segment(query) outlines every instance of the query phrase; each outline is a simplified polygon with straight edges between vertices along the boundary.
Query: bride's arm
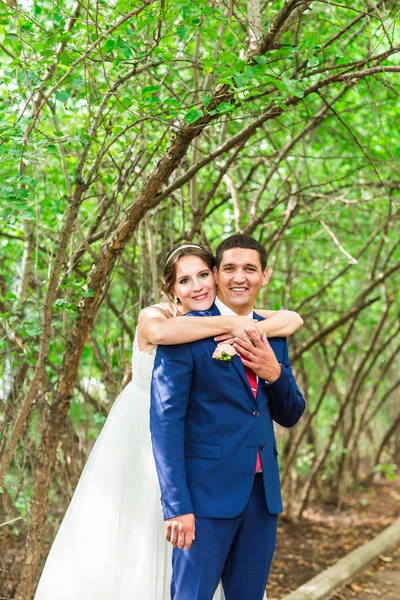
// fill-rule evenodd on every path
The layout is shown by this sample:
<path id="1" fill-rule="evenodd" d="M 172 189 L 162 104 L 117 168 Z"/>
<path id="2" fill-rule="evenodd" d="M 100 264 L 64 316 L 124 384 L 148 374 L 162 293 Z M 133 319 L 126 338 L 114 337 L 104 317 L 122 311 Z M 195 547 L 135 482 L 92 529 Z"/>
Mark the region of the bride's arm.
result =
<path id="1" fill-rule="evenodd" d="M 267 337 L 289 337 L 302 326 L 303 320 L 297 312 L 286 310 L 279 310 L 275 311 L 271 310 L 263 310 L 256 309 L 256 313 L 265 318 L 263 321 L 257 321 L 255 325 L 260 334 L 266 333 Z M 230 334 L 222 334 L 215 337 L 215 340 L 219 342 L 233 343 L 233 336 Z M 236 337 L 244 337 L 240 335 Z"/>
<path id="2" fill-rule="evenodd" d="M 303 325 L 303 320 L 298 313 L 288 310 L 279 310 L 275 311 L 271 310 L 262 310 L 256 309 L 257 313 L 266 319 L 257 323 L 257 329 L 258 329 L 266 333 L 267 337 L 289 337 Z"/>
<path id="3" fill-rule="evenodd" d="M 254 321 L 248 317 L 230 316 L 194 317 L 172 316 L 172 309 L 170 304 L 160 304 L 143 309 L 139 315 L 139 324 L 138 328 L 139 344 L 142 351 L 149 351 L 159 344 L 170 345 L 190 342 L 205 338 L 224 334 L 224 338 L 241 337 L 247 337 L 244 330 L 255 326 Z M 290 335 L 304 323 L 297 313 L 290 311 L 256 311 L 262 316 L 266 317 L 265 321 L 257 322 L 257 328 L 260 332 L 264 332 L 270 337 L 285 336 Z M 190 327 L 188 321 L 190 317 Z"/>
<path id="4" fill-rule="evenodd" d="M 139 314 L 138 332 L 140 349 L 147 352 L 159 344 L 168 345 L 186 343 L 222 334 L 229 334 L 229 337 L 247 337 L 244 331 L 245 328 L 251 328 L 256 324 L 249 317 L 227 316 L 198 317 L 192 316 L 188 317 L 180 316 L 173 318 L 171 306 L 167 304 L 160 304 L 143 309 Z"/>

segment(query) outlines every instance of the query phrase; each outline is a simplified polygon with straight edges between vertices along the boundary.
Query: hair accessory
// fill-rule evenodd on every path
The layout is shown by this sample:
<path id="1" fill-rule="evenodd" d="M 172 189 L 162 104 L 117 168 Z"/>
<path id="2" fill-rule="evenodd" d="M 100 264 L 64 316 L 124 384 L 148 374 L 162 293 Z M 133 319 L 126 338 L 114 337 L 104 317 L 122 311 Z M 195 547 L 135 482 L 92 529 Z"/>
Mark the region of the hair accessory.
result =
<path id="1" fill-rule="evenodd" d="M 166 262 L 166 266 L 174 254 L 180 250 L 187 248 L 197 248 L 202 249 L 200 246 L 192 244 L 187 244 L 189 245 L 184 245 L 177 248 L 176 248 L 168 258 Z"/>
<path id="2" fill-rule="evenodd" d="M 173 316 L 174 318 L 177 317 L 178 311 L 178 299 L 175 295 L 174 297 L 173 308 Z"/>

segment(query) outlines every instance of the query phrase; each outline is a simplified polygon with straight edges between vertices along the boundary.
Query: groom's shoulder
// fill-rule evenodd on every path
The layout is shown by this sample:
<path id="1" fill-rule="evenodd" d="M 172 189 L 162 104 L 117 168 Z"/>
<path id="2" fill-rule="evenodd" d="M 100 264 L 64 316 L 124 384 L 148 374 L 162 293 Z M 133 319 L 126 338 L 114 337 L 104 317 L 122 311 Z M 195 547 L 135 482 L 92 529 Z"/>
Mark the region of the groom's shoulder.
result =
<path id="1" fill-rule="evenodd" d="M 209 309 L 201 311 L 192 311 L 188 313 L 187 313 L 183 316 L 199 316 L 203 317 L 216 316 L 220 316 L 220 313 L 215 303 L 213 303 L 211 307 Z"/>
<path id="2" fill-rule="evenodd" d="M 192 311 L 188 313 L 186 313 L 182 316 L 188 317 L 193 316 L 199 316 L 203 317 L 210 316 L 208 312 L 209 311 Z"/>

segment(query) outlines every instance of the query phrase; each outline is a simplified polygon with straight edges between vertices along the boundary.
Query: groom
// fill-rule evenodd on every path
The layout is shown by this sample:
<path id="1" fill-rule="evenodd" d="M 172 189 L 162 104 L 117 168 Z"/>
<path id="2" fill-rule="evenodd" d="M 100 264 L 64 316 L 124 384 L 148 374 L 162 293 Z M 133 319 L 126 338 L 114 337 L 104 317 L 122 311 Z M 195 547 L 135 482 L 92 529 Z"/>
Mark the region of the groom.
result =
<path id="1" fill-rule="evenodd" d="M 171 595 L 172 600 L 211 600 L 221 578 L 227 600 L 262 600 L 275 547 L 278 514 L 282 509 L 276 445 L 272 420 L 285 427 L 295 426 L 306 406 L 291 371 L 286 339 L 276 338 L 267 341 L 265 335 L 261 338 L 256 329 L 249 333 L 251 343 L 238 340 L 235 346 L 240 354 L 225 362 L 212 357 L 217 344 L 212 337 L 188 344 L 158 347 L 152 381 L 150 421 L 154 453 L 161 490 L 164 516 L 167 522 L 167 538 L 174 544 Z M 221 314 L 239 314 L 262 320 L 252 309 L 259 289 L 268 283 L 265 248 L 250 236 L 232 235 L 217 247 L 215 275 L 219 295 L 210 310 L 187 315 L 215 316 Z"/>

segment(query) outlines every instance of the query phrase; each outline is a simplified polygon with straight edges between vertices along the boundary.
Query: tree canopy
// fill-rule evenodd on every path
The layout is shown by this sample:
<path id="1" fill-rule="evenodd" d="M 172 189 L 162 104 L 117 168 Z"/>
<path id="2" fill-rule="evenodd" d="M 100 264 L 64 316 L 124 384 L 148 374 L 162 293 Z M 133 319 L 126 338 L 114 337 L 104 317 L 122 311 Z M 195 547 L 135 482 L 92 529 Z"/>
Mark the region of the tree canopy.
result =
<path id="1" fill-rule="evenodd" d="M 339 502 L 344 487 L 379 470 L 391 476 L 400 457 L 398 294 L 400 262 L 398 219 L 400 138 L 399 129 L 399 38 L 397 2 L 360 0 L 349 5 L 327 0 L 305 1 L 118 0 L 93 2 L 50 0 L 9 0 L 0 4 L 0 326 L 1 402 L 0 441 L 0 514 L 5 520 L 23 516 L 15 528 L 26 536 L 26 559 L 15 599 L 29 598 L 39 570 L 47 513 L 54 514 L 56 499 L 65 508 L 91 446 L 119 390 L 129 378 L 130 351 L 139 310 L 159 299 L 160 278 L 166 254 L 175 243 L 194 240 L 214 250 L 220 239 L 236 231 L 251 234 L 266 246 L 272 277 L 267 291 L 260 296 L 259 307 L 297 309 L 306 323 L 290 343 L 293 368 L 308 401 L 308 411 L 299 427 L 286 435 L 279 432 L 288 515 L 300 516 L 312 494 Z M 48 521 L 47 537 L 51 538 L 62 511 Z"/>

